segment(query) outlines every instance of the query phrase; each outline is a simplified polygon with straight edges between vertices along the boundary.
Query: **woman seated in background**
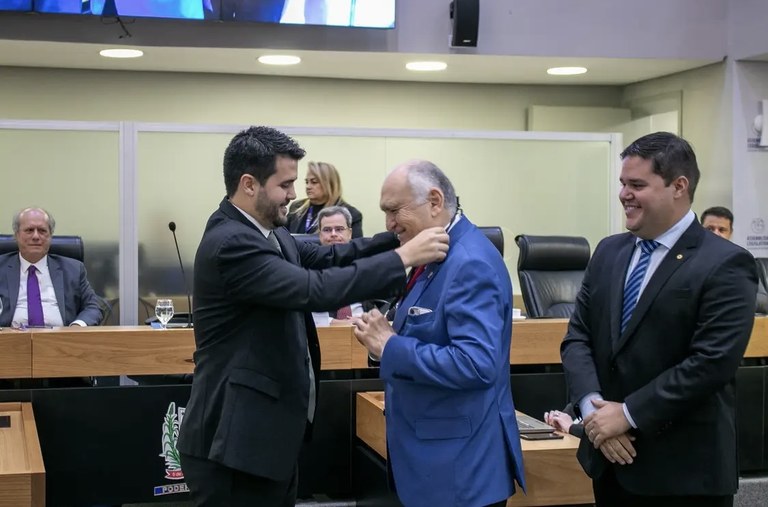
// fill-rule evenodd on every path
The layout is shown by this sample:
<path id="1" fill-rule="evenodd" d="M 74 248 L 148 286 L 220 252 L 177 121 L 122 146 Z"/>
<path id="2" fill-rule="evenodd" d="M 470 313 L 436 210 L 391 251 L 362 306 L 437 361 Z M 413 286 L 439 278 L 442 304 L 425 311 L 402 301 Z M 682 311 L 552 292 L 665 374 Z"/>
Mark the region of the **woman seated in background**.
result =
<path id="1" fill-rule="evenodd" d="M 289 211 L 287 227 L 291 233 L 301 233 L 314 234 L 318 233 L 318 214 L 321 209 L 331 206 L 342 206 L 348 209 L 352 217 L 352 238 L 362 237 L 362 215 L 360 211 L 347 203 L 342 198 L 342 188 L 339 175 L 335 167 L 331 164 L 323 162 L 309 162 L 305 181 L 307 198 L 298 200 L 291 204 Z"/>

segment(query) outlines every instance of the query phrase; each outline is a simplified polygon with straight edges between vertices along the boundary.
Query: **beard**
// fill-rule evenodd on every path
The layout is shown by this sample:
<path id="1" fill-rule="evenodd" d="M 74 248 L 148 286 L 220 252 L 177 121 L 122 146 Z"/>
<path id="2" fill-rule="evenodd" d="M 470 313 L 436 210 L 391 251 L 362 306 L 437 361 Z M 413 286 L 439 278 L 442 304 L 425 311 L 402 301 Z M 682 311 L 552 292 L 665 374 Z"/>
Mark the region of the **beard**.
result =
<path id="1" fill-rule="evenodd" d="M 272 202 L 264 190 L 260 189 L 255 205 L 255 209 L 256 215 L 261 217 L 275 228 L 287 225 L 287 216 L 281 213 L 281 207 L 288 204 L 281 204 Z"/>

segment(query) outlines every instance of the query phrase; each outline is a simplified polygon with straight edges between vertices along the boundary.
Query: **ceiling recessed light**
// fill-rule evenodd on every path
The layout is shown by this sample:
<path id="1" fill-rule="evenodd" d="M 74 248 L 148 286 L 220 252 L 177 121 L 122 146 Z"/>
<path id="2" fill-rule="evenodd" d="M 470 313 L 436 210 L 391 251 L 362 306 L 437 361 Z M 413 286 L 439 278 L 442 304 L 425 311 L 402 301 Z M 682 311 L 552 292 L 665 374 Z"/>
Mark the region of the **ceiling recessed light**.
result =
<path id="1" fill-rule="evenodd" d="M 258 61 L 263 64 L 272 65 L 293 65 L 297 64 L 301 62 L 301 58 L 297 56 L 289 55 L 263 55 L 258 58 Z"/>
<path id="2" fill-rule="evenodd" d="M 446 69 L 448 65 L 444 62 L 436 61 L 415 61 L 406 63 L 406 69 L 413 71 L 441 71 Z"/>
<path id="3" fill-rule="evenodd" d="M 552 75 L 574 75 L 583 74 L 587 72 L 587 68 L 583 67 L 555 67 L 547 69 L 547 74 Z"/>
<path id="4" fill-rule="evenodd" d="M 99 54 L 104 57 L 113 58 L 135 58 L 143 56 L 143 51 L 135 49 L 129 49 L 121 48 L 119 49 L 109 49 L 101 50 Z"/>

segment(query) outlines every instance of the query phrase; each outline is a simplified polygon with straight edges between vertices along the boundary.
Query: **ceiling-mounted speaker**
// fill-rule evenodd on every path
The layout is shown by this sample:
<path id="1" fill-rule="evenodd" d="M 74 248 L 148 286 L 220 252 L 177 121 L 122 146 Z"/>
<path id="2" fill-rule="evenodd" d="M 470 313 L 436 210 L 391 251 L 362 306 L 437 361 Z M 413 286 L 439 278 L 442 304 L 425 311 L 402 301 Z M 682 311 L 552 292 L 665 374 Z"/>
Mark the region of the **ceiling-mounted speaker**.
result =
<path id="1" fill-rule="evenodd" d="M 451 46 L 460 47 L 477 47 L 479 16 L 479 0 L 452 0 L 450 6 L 450 16 L 452 20 Z"/>

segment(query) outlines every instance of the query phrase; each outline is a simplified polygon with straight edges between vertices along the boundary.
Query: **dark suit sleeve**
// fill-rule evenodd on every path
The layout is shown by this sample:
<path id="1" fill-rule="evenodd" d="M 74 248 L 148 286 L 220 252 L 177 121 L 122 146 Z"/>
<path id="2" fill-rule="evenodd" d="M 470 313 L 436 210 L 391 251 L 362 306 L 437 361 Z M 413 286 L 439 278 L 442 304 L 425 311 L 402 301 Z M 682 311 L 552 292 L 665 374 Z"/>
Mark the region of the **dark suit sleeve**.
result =
<path id="1" fill-rule="evenodd" d="M 656 431 L 669 421 L 683 417 L 693 407 L 712 396 L 734 378 L 736 370 L 748 344 L 753 324 L 757 278 L 755 262 L 750 254 L 742 249 L 728 254 L 706 274 L 699 299 L 696 325 L 689 347 L 689 355 L 676 365 L 664 371 L 650 382 L 626 397 L 625 403 L 638 428 L 643 431 Z"/>
<path id="2" fill-rule="evenodd" d="M 103 314 L 98 301 L 98 297 L 93 290 L 88 281 L 86 271 L 84 265 L 80 263 L 79 268 L 79 283 L 80 305 L 77 316 L 72 320 L 81 320 L 89 326 L 98 325 L 101 321 Z M 72 322 L 65 322 L 66 326 Z"/>
<path id="3" fill-rule="evenodd" d="M 400 245 L 395 234 L 389 233 L 380 233 L 371 238 L 360 238 L 353 240 L 348 243 L 329 246 L 320 246 L 314 242 L 295 241 L 301 259 L 302 267 L 316 269 L 323 269 L 335 266 L 343 266 L 348 265 L 356 259 L 374 255 L 395 249 Z"/>
<path id="4" fill-rule="evenodd" d="M 578 402 L 586 395 L 593 392 L 601 392 L 601 388 L 598 378 L 592 344 L 592 332 L 589 319 L 591 290 L 593 283 L 593 278 L 599 275 L 597 271 L 604 255 L 603 243 L 601 242 L 597 247 L 593 256 L 586 269 L 584 278 L 576 300 L 575 310 L 570 319 L 566 335 L 561 345 L 561 358 L 569 391 L 569 399 L 573 402 L 574 412 L 578 412 Z"/>
<path id="5" fill-rule="evenodd" d="M 295 265 L 285 260 L 274 250 L 259 242 L 255 242 L 242 235 L 234 234 L 223 241 L 216 255 L 216 265 L 219 276 L 233 300 L 261 304 L 277 308 L 307 311 L 329 311 L 354 302 L 393 295 L 402 288 L 405 280 L 405 270 L 399 255 L 392 251 L 378 252 L 391 245 L 391 235 L 382 237 L 379 241 L 367 240 L 358 240 L 341 248 L 296 243 L 302 258 L 302 266 Z M 308 251 L 315 255 L 311 262 L 305 262 Z"/>
<path id="6" fill-rule="evenodd" d="M 292 233 L 299 233 L 299 230 L 303 221 L 302 216 L 299 215 L 297 211 L 301 205 L 304 200 L 301 200 L 292 202 L 289 208 L 289 212 L 287 218 L 286 228 Z"/>
<path id="7" fill-rule="evenodd" d="M 573 436 L 581 439 L 584 435 L 584 427 L 582 423 L 573 423 L 569 428 L 569 433 Z"/>
<path id="8" fill-rule="evenodd" d="M 348 208 L 352 217 L 352 238 L 358 238 L 363 237 L 363 217 L 360 211 L 353 207 L 349 206 Z"/>

